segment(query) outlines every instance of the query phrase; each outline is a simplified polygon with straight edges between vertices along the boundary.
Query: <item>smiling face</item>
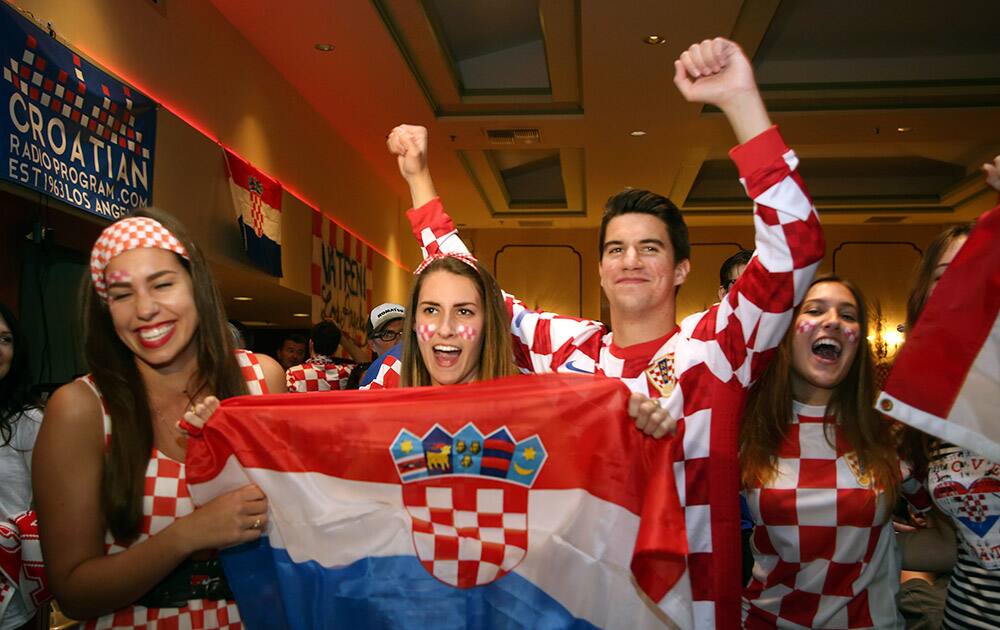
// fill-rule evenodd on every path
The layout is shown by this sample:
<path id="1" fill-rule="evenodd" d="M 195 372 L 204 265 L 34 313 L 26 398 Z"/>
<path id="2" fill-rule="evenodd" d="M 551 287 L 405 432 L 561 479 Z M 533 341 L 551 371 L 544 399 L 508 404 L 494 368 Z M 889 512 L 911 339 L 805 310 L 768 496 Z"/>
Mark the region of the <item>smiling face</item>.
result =
<path id="1" fill-rule="evenodd" d="M 861 342 L 861 310 L 852 292 L 845 285 L 831 280 L 813 285 L 808 292 L 793 324 L 792 339 L 792 391 L 795 399 L 803 403 L 820 405 L 828 403 L 834 390 L 846 377 L 858 354 L 858 347 Z"/>
<path id="2" fill-rule="evenodd" d="M 108 305 L 115 331 L 124 344 L 132 351 L 137 360 L 155 368 L 167 368 L 196 359 L 196 349 L 193 340 L 199 324 L 199 317 L 195 304 L 191 276 L 172 252 L 155 248 L 140 248 L 123 252 L 109 262 L 104 274 L 108 287 Z"/>
<path id="3" fill-rule="evenodd" d="M 613 318 L 616 314 L 638 316 L 648 313 L 667 310 L 672 314 L 677 286 L 683 283 L 687 276 L 689 268 L 689 260 L 675 262 L 673 250 L 666 226 L 658 217 L 645 213 L 633 212 L 617 216 L 608 223 L 599 268 L 602 287 L 607 295 Z"/>
<path id="4" fill-rule="evenodd" d="M 476 380 L 478 376 L 482 346 L 483 325 L 485 320 L 482 299 L 474 282 L 469 278 L 457 275 L 445 270 L 430 271 L 422 280 L 413 323 L 420 355 L 434 385 L 466 383 Z"/>

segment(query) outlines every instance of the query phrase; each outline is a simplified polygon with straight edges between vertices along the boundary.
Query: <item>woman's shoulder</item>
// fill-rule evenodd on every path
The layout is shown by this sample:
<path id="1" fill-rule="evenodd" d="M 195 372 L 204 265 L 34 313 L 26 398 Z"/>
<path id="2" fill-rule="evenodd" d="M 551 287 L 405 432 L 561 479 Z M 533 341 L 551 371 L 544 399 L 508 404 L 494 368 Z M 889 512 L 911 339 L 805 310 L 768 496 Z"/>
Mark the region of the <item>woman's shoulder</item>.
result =
<path id="1" fill-rule="evenodd" d="M 45 407 L 44 416 L 46 424 L 53 422 L 63 423 L 92 422 L 95 417 L 99 419 L 103 416 L 100 395 L 95 386 L 86 381 L 84 377 L 70 382 L 58 388 L 49 399 Z"/>
<path id="2" fill-rule="evenodd" d="M 285 371 L 276 360 L 265 354 L 258 354 L 245 349 L 236 349 L 234 353 L 238 363 L 247 381 L 251 394 L 266 393 L 282 393 L 287 391 Z M 261 391 L 256 391 L 259 385 Z"/>

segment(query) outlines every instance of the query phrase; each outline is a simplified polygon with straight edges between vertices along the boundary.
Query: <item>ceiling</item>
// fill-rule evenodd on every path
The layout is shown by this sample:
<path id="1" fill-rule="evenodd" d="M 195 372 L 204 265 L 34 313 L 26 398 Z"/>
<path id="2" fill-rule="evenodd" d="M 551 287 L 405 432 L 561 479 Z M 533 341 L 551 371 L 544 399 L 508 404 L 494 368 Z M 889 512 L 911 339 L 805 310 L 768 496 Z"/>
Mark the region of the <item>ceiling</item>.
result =
<path id="1" fill-rule="evenodd" d="M 456 0 L 304 0 L 276 5 L 268 0 L 211 0 L 226 17 L 403 199 L 408 194 L 382 142 L 390 128 L 402 122 L 426 125 L 431 133 L 430 162 L 439 191 L 459 225 L 480 228 L 532 226 L 583 227 L 598 225 L 602 201 L 624 187 L 648 188 L 669 195 L 695 227 L 748 222 L 747 206 L 725 154 L 735 140 L 720 113 L 683 101 L 672 84 L 673 60 L 691 43 L 720 34 L 738 41 L 752 57 L 764 97 L 789 142 L 803 158 L 802 170 L 828 223 L 940 223 L 966 218 L 954 208 L 985 192 L 977 168 L 1000 150 L 1000 2 L 985 0 L 944 3 L 933 0 L 883 0 L 877 3 L 835 3 L 824 0 L 720 0 L 696 2 L 565 0 L 510 0 L 503 2 Z M 317 52 L 316 43 L 334 43 L 333 53 Z M 654 33 L 665 43 L 650 46 L 642 39 Z"/>

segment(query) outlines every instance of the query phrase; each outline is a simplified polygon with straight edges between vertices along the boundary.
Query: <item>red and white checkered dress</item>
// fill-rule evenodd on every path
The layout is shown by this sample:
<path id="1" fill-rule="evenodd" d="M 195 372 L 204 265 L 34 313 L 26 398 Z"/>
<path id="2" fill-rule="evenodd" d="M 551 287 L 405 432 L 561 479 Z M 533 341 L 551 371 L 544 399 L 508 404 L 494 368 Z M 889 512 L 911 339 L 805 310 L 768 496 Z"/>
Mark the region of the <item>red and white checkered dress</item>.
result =
<path id="1" fill-rule="evenodd" d="M 193 512 L 194 507 L 187 488 L 184 463 L 170 458 L 154 447 L 146 471 L 140 534 L 134 542 L 126 544 L 116 541 L 110 532 L 106 532 L 105 549 L 107 554 L 119 553 L 146 540 L 164 529 L 176 520 Z M 147 628 L 174 629 L 239 629 L 243 627 L 236 604 L 233 600 L 199 600 L 189 600 L 187 606 L 179 608 L 148 608 L 138 605 L 131 605 L 109 614 L 85 622 L 84 627 L 89 630 Z M 263 371 L 255 354 L 245 350 L 236 350 L 236 356 L 247 382 L 249 394 L 265 394 L 268 390 Z M 79 379 L 91 387 L 102 403 L 105 440 L 109 442 L 111 438 L 111 420 L 105 402 L 91 376 L 87 375 Z"/>
<path id="2" fill-rule="evenodd" d="M 689 552 L 687 573 L 660 603 L 670 616 L 685 627 L 711 628 L 739 626 L 741 558 L 739 526 L 737 443 L 740 415 L 747 388 L 763 371 L 789 325 L 795 306 L 802 300 L 824 252 L 824 241 L 817 214 L 797 172 L 798 159 L 784 142 L 775 126 L 731 151 L 743 184 L 754 201 L 755 256 L 722 303 L 684 320 L 679 329 L 658 340 L 621 349 L 601 322 L 532 311 L 514 297 L 504 293 L 509 314 L 516 363 L 522 371 L 598 374 L 621 379 L 632 391 L 657 399 L 679 421 L 673 456 L 679 497 L 685 515 Z M 407 214 L 425 257 L 438 253 L 469 253 L 437 197 L 420 208 L 410 210 Z M 399 363 L 386 363 L 371 388 L 398 384 Z"/>
<path id="3" fill-rule="evenodd" d="M 316 355 L 302 364 L 289 368 L 286 373 L 288 391 L 301 393 L 319 391 L 341 390 L 346 389 L 348 379 L 355 365 L 353 364 L 336 363 L 329 357 L 322 355 Z"/>
<path id="4" fill-rule="evenodd" d="M 745 628 L 904 628 L 896 605 L 900 568 L 891 520 L 892 506 L 859 464 L 834 417 L 825 417 L 825 407 L 794 403 L 794 418 L 778 453 L 776 477 L 764 486 L 744 490 L 755 526 L 752 541 L 754 564 L 752 581 L 745 590 L 743 614 Z M 929 495 L 908 476 L 908 468 L 901 466 L 901 474 L 908 477 L 902 491 L 917 509 L 929 509 Z"/>

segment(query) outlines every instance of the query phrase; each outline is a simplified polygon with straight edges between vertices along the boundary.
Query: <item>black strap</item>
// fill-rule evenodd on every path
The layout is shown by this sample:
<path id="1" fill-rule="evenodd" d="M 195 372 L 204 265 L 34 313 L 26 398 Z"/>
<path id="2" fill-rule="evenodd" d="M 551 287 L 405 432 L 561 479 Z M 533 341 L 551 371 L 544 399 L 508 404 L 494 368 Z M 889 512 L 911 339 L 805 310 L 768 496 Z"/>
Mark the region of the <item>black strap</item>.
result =
<path id="1" fill-rule="evenodd" d="M 218 557 L 203 560 L 195 560 L 189 557 L 135 603 L 150 608 L 177 608 L 185 606 L 191 599 L 202 599 L 215 600 L 232 599 L 233 595 Z"/>

